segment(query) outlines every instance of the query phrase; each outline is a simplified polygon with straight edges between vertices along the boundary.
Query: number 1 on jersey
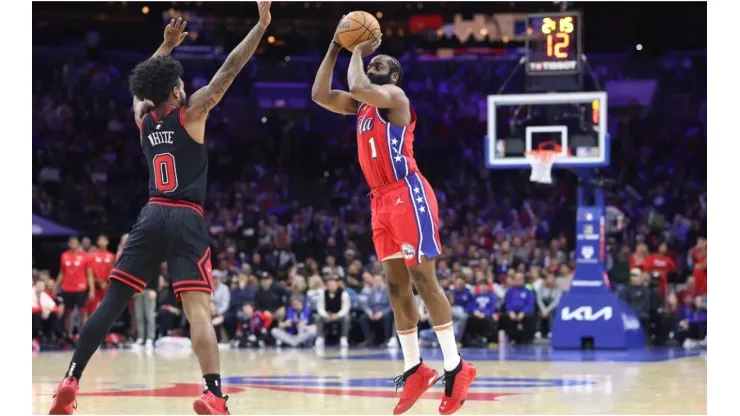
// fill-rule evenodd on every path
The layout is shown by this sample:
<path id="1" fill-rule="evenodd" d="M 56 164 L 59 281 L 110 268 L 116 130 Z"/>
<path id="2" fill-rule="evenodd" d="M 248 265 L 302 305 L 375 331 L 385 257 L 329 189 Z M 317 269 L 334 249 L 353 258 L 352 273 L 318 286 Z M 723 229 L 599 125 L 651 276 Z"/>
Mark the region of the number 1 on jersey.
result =
<path id="1" fill-rule="evenodd" d="M 374 138 L 370 137 L 369 142 L 371 149 L 371 157 L 374 159 L 378 158 L 377 157 L 377 152 L 375 146 Z"/>

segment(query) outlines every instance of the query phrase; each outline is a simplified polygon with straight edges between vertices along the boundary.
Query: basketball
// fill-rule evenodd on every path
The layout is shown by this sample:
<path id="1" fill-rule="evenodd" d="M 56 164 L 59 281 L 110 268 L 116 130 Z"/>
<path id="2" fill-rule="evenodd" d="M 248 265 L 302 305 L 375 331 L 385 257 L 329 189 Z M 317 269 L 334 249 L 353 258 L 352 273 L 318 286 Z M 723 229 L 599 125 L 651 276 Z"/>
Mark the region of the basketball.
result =
<path id="1" fill-rule="evenodd" d="M 344 16 L 339 25 L 337 39 L 341 46 L 352 52 L 356 45 L 373 37 L 379 37 L 381 33 L 379 22 L 373 15 L 363 11 L 353 11 Z"/>

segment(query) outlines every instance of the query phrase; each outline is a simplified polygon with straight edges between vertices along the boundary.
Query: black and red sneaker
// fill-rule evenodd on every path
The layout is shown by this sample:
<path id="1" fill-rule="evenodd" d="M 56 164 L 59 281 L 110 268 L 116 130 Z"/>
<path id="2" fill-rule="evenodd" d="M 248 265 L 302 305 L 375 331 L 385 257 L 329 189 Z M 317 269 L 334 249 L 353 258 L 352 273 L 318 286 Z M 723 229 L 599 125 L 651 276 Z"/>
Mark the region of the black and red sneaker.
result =
<path id="1" fill-rule="evenodd" d="M 438 372 L 422 362 L 421 362 L 393 380 L 396 384 L 396 388 L 403 387 L 398 404 L 394 407 L 393 414 L 398 416 L 410 409 L 421 396 L 440 379 Z"/>
<path id="2" fill-rule="evenodd" d="M 450 372 L 446 371 L 443 377 L 443 383 L 445 387 L 444 394 L 438 411 L 442 415 L 449 415 L 454 413 L 459 410 L 467 398 L 467 394 L 470 386 L 476 377 L 477 371 L 474 366 L 461 358 L 460 363 L 456 369 Z"/>

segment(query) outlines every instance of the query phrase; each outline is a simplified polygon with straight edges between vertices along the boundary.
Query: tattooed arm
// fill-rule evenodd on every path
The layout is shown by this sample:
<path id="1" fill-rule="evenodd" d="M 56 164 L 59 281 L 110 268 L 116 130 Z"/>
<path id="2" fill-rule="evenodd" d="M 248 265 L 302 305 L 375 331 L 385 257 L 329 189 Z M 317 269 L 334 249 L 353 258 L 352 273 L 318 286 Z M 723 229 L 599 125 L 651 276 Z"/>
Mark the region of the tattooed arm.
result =
<path id="1" fill-rule="evenodd" d="M 196 142 L 203 143 L 205 121 L 209 111 L 219 103 L 237 75 L 254 53 L 271 20 L 270 9 L 270 2 L 259 1 L 258 4 L 260 17 L 259 21 L 243 40 L 229 55 L 208 85 L 195 92 L 190 98 L 188 107 L 185 113 L 186 119 L 186 128 Z"/>

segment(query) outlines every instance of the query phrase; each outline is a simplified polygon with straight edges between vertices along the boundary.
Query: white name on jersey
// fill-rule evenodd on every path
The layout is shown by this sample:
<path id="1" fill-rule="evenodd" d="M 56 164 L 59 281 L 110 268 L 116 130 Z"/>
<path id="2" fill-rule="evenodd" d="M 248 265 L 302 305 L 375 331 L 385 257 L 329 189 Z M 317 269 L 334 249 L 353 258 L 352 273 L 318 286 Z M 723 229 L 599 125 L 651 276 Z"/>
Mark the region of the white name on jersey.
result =
<path id="1" fill-rule="evenodd" d="M 173 131 L 163 131 L 161 132 L 152 132 L 147 136 L 152 146 L 163 144 L 173 144 L 172 137 L 174 133 Z"/>

